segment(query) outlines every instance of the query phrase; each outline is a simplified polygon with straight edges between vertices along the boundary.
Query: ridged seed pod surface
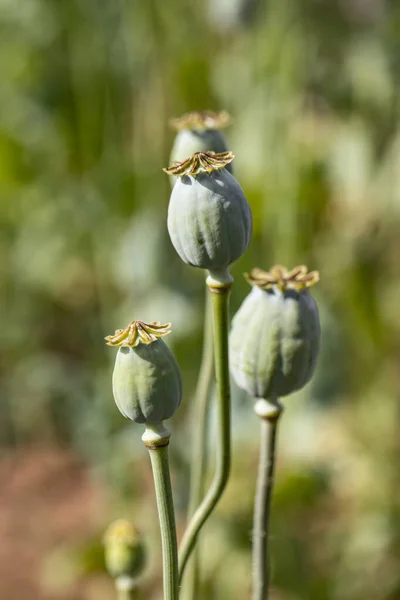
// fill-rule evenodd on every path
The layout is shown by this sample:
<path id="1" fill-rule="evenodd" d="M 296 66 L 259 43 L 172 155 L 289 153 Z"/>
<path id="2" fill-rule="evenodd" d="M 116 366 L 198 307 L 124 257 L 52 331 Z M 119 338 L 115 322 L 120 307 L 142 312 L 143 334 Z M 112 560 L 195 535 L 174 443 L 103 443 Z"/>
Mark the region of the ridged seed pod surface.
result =
<path id="1" fill-rule="evenodd" d="M 201 173 L 196 176 L 186 175 L 178 179 L 172 191 L 168 212 L 168 229 L 171 240 L 178 254 L 184 262 L 193 266 L 206 269 L 224 269 L 241 256 L 247 248 L 251 238 L 252 222 L 251 210 L 237 180 L 224 168 L 210 173 Z"/>
<path id="2" fill-rule="evenodd" d="M 320 329 L 318 310 L 315 302 L 307 290 L 299 291 L 292 289 L 282 291 L 277 289 L 265 290 L 254 287 L 241 306 L 233 319 L 230 337 L 230 355 L 231 373 L 237 384 L 252 396 L 258 398 L 268 398 L 284 396 L 302 388 L 311 378 L 315 368 L 319 349 Z"/>
<path id="3" fill-rule="evenodd" d="M 161 338 L 150 344 L 140 344 L 135 347 L 121 346 L 118 351 L 113 376 L 113 392 L 116 404 L 124 416 L 138 423 L 154 423 L 162 421 L 171 417 L 179 406 L 182 394 L 182 380 L 179 367 L 172 353 Z"/>

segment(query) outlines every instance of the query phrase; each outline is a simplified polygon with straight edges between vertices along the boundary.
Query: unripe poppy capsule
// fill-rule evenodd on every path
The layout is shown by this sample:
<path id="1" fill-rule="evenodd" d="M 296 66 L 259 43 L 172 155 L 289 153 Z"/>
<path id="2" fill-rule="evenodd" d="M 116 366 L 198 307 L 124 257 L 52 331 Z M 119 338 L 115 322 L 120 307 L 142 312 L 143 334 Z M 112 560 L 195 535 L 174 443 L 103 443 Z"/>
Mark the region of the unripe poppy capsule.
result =
<path id="1" fill-rule="evenodd" d="M 109 346 L 119 346 L 113 374 L 113 392 L 115 401 L 121 413 L 126 417 L 138 423 L 158 423 L 173 416 L 180 404 L 182 393 L 182 379 L 179 367 L 172 353 L 161 338 L 171 332 L 170 324 L 162 325 L 158 322 L 153 322 L 149 324 L 138 321 L 133 321 L 123 330 L 117 330 L 114 335 L 105 337 Z"/>
<path id="2" fill-rule="evenodd" d="M 307 268 L 301 265 L 289 272 L 282 266 L 274 266 L 269 273 L 255 268 L 247 278 L 254 287 L 244 301 L 233 319 L 230 337 L 230 366 L 232 375 L 238 386 L 247 391 L 252 397 L 268 399 L 287 395 L 302 388 L 312 377 L 317 361 L 320 337 L 320 326 L 317 306 L 308 289 L 320 279 L 317 272 L 307 273 Z"/>
<path id="3" fill-rule="evenodd" d="M 237 181 L 225 168 L 233 159 L 233 154 L 229 152 L 219 154 L 199 152 L 182 163 L 163 170 L 169 174 L 177 175 L 178 179 L 172 191 L 168 211 L 168 229 L 171 240 L 178 254 L 184 262 L 193 266 L 209 270 L 211 274 L 226 271 L 230 264 L 239 258 L 246 250 L 250 241 L 252 228 L 252 220 L 251 211 L 243 192 Z"/>

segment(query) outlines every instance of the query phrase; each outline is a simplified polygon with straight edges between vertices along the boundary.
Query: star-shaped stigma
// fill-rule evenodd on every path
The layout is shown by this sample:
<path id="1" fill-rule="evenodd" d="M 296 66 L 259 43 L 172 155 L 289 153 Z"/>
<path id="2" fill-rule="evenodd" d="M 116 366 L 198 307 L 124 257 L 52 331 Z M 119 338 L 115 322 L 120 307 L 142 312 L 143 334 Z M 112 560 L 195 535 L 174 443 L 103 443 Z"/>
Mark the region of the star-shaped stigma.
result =
<path id="1" fill-rule="evenodd" d="M 258 268 L 253 268 L 250 274 L 245 273 L 244 276 L 250 284 L 255 285 L 264 290 L 277 287 L 282 291 L 289 289 L 293 289 L 301 291 L 312 286 L 319 281 L 319 273 L 316 271 L 309 272 L 306 266 L 302 265 L 295 267 L 291 271 L 280 265 L 274 265 L 268 273 Z"/>
<path id="2" fill-rule="evenodd" d="M 160 338 L 172 332 L 170 323 L 163 325 L 157 321 L 151 322 L 150 324 L 137 320 L 138 321 L 133 321 L 124 329 L 117 329 L 114 335 L 110 335 L 104 338 L 109 346 L 123 346 L 136 347 L 139 343 L 150 344 Z"/>
<path id="3" fill-rule="evenodd" d="M 207 110 L 203 111 L 196 111 L 187 113 L 177 118 L 173 118 L 169 120 L 170 125 L 176 132 L 184 129 L 193 130 L 199 130 L 220 129 L 226 127 L 231 121 L 230 115 L 225 111 L 217 112 Z"/>
<path id="4" fill-rule="evenodd" d="M 210 173 L 215 170 L 219 170 L 227 166 L 234 158 L 234 154 L 230 151 L 218 153 L 211 151 L 205 152 L 198 152 L 181 162 L 176 162 L 170 167 L 162 169 L 166 174 L 182 177 L 189 175 L 195 176 L 196 175 L 203 172 Z"/>

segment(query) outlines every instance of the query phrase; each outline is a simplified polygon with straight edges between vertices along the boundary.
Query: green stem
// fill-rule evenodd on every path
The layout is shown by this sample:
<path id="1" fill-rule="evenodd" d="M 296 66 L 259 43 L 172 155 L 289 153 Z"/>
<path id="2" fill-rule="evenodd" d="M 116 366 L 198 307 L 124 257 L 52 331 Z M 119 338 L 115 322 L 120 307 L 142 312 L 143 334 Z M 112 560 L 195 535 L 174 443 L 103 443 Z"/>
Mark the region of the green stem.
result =
<path id="1" fill-rule="evenodd" d="M 123 575 L 115 579 L 116 598 L 118 600 L 135 600 L 136 596 L 137 585 L 135 580 L 131 577 Z"/>
<path id="2" fill-rule="evenodd" d="M 207 459 L 206 455 L 207 435 L 207 425 L 209 409 L 209 402 L 213 378 L 213 336 L 212 313 L 212 304 L 210 295 L 207 290 L 205 310 L 203 349 L 201 363 L 195 396 L 193 422 L 193 441 L 191 461 L 190 493 L 188 509 L 188 516 L 191 517 L 200 503 L 202 496 Z"/>
<path id="3" fill-rule="evenodd" d="M 215 366 L 217 397 L 217 450 L 215 474 L 210 487 L 205 497 L 191 519 L 181 542 L 180 555 L 180 580 L 181 582 L 188 559 L 195 545 L 199 532 L 221 497 L 228 481 L 230 470 L 230 389 L 228 355 L 229 305 L 229 295 L 232 281 L 214 285 L 214 283 L 208 283 L 212 298 L 214 341 Z"/>
<path id="4" fill-rule="evenodd" d="M 207 467 L 207 425 L 208 421 L 211 391 L 213 380 L 213 340 L 212 305 L 210 292 L 206 291 L 203 348 L 200 370 L 196 389 L 193 416 L 193 440 L 191 462 L 190 492 L 188 510 L 189 519 L 200 504 L 203 495 L 205 475 Z M 185 584 L 181 594 L 187 600 L 194 600 L 197 594 L 199 583 L 199 546 L 196 545 L 192 559 L 188 566 Z"/>
<path id="5" fill-rule="evenodd" d="M 256 411 L 260 418 L 260 446 L 259 465 L 255 501 L 253 527 L 253 589 L 252 600 L 268 600 L 270 572 L 268 543 L 269 539 L 269 527 L 272 495 L 274 482 L 275 456 L 278 420 L 282 410 L 281 405 L 270 403 L 271 410 Z M 270 404 L 265 401 L 258 401 L 259 405 L 264 403 L 264 408 Z"/>
<path id="6" fill-rule="evenodd" d="M 155 429 L 154 425 L 150 428 L 148 427 L 143 438 L 145 444 L 149 451 L 152 466 L 162 543 L 164 600 L 178 600 L 178 562 L 176 530 L 174 509 L 169 466 L 168 454 L 169 432 L 163 428 L 160 436 L 151 436 Z"/>
<path id="7" fill-rule="evenodd" d="M 118 588 L 117 586 L 117 600 L 135 600 L 136 595 L 135 592 L 135 588 L 128 589 Z"/>

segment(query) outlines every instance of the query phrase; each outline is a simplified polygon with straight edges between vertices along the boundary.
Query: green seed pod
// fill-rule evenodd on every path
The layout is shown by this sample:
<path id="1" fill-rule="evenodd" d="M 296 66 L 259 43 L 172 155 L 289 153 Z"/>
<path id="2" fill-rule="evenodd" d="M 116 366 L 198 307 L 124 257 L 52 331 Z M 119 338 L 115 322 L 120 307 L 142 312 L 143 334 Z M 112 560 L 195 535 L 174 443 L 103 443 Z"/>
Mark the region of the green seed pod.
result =
<path id="1" fill-rule="evenodd" d="M 158 322 L 147 324 L 140 321 L 133 321 L 123 330 L 117 330 L 114 336 L 105 337 L 109 346 L 119 346 L 113 376 L 113 392 L 115 401 L 121 413 L 126 417 L 138 423 L 158 423 L 173 416 L 180 404 L 182 393 L 182 381 L 180 369 L 173 355 L 161 337 L 171 332 L 170 324 L 162 325 Z"/>
<path id="2" fill-rule="evenodd" d="M 227 152 L 227 145 L 224 136 L 220 130 L 228 125 L 230 121 L 230 117 L 226 111 L 215 113 L 211 111 L 200 111 L 188 113 L 179 118 L 171 119 L 170 124 L 177 132 L 177 134 L 172 148 L 170 160 L 171 164 L 183 161 L 197 152 L 202 152 L 213 151 L 217 153 Z M 226 167 L 228 171 L 232 173 L 232 166 L 230 162 Z M 175 183 L 176 178 L 171 176 L 171 183 Z"/>
<path id="3" fill-rule="evenodd" d="M 108 573 L 115 579 L 128 577 L 134 579 L 140 575 L 145 565 L 145 547 L 141 535 L 133 524 L 129 521 L 122 519 L 118 519 L 109 525 L 104 537 L 105 562 Z"/>
<path id="4" fill-rule="evenodd" d="M 289 272 L 284 267 L 274 266 L 269 273 L 255 269 L 246 277 L 254 287 L 243 303 L 233 319 L 230 337 L 230 366 L 232 375 L 238 386 L 247 391 L 252 397 L 268 399 L 287 395 L 302 388 L 311 378 L 315 368 L 319 349 L 320 329 L 318 310 L 315 302 L 307 289 L 319 280 L 318 272 L 307 273 L 307 268 L 303 266 L 297 267 Z"/>
<path id="5" fill-rule="evenodd" d="M 243 192 L 235 178 L 224 168 L 233 158 L 231 151 L 222 154 L 206 153 L 197 153 L 185 161 L 163 171 L 179 176 L 171 194 L 168 212 L 168 230 L 172 243 L 180 257 L 185 263 L 214 272 L 225 272 L 231 263 L 238 259 L 246 250 L 251 239 L 252 220 L 251 211 Z"/>

